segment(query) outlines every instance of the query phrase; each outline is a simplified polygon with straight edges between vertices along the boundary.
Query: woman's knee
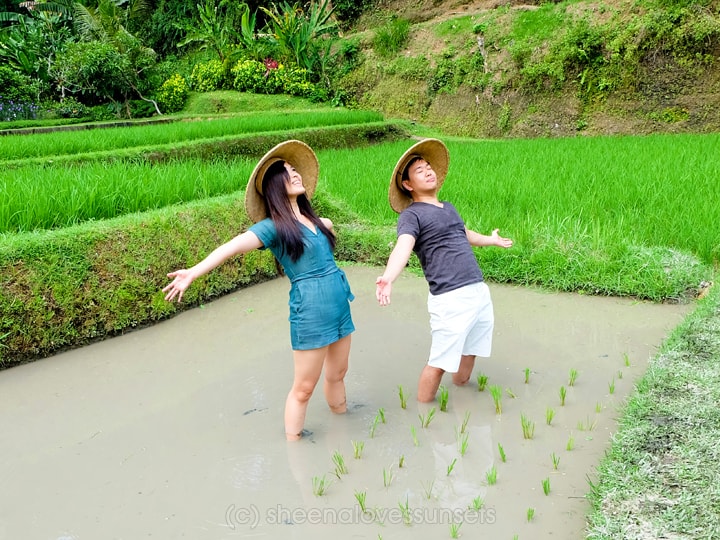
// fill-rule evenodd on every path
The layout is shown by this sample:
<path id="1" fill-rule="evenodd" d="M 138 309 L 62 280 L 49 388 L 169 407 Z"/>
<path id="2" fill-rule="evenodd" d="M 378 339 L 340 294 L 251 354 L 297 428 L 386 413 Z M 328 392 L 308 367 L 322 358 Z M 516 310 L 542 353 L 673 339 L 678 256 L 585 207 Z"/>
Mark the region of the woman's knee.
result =
<path id="1" fill-rule="evenodd" d="M 299 402 L 304 403 L 308 401 L 311 397 L 314 391 L 317 381 L 302 381 L 298 382 L 296 381 L 291 389 L 291 393 L 294 398 Z"/>

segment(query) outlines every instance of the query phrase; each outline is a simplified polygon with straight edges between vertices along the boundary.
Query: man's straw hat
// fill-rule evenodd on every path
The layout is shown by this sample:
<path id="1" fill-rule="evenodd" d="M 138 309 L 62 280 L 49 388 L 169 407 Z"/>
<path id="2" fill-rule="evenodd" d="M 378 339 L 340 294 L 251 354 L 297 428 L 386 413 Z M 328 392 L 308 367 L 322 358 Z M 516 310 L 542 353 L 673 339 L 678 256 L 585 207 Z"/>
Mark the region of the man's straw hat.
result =
<path id="1" fill-rule="evenodd" d="M 275 146 L 262 157 L 255 167 L 249 179 L 245 194 L 245 205 L 246 211 L 251 220 L 256 223 L 267 217 L 262 190 L 262 185 L 265 174 L 270 166 L 279 161 L 289 162 L 301 175 L 307 199 L 311 199 L 317 185 L 319 170 L 318 160 L 313 150 L 306 144 L 297 140 L 289 140 Z"/>
<path id="2" fill-rule="evenodd" d="M 449 160 L 449 153 L 445 145 L 440 140 L 429 138 L 416 143 L 404 153 L 397 163 L 392 174 L 388 196 L 391 207 L 395 212 L 400 213 L 412 203 L 412 198 L 402 187 L 403 174 L 409 162 L 415 157 L 420 157 L 431 165 L 437 176 L 438 190 L 442 185 L 448 172 Z"/>

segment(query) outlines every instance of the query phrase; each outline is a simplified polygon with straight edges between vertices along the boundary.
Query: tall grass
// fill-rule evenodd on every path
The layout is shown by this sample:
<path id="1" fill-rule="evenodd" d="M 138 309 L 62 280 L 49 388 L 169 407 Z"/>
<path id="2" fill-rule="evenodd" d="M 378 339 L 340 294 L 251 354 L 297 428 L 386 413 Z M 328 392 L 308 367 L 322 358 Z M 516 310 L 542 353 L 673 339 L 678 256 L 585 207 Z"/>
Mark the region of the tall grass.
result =
<path id="1" fill-rule="evenodd" d="M 63 227 L 86 221 L 112 218 L 122 215 L 234 192 L 244 188 L 255 163 L 245 159 L 237 159 L 229 162 L 216 160 L 211 162 L 199 160 L 177 161 L 158 166 L 143 162 L 91 162 L 86 164 L 66 167 L 24 168 L 0 171 L 0 232 L 16 232 Z"/>
<path id="2" fill-rule="evenodd" d="M 562 289 L 592 288 L 592 292 L 626 293 L 651 280 L 673 280 L 675 268 L 695 269 L 697 257 L 709 266 L 720 262 L 720 207 L 717 203 L 720 162 L 712 157 L 720 144 L 720 134 L 491 141 L 446 138 L 451 157 L 448 176 L 439 197 L 454 203 L 469 228 L 488 235 L 494 227 L 516 242 L 512 250 L 481 250 L 483 265 L 492 265 L 493 278 L 539 283 Z M 61 226 L 91 219 L 100 219 L 243 189 L 254 163 L 240 159 L 222 163 L 191 160 L 155 166 L 129 163 L 98 164 L 70 167 L 30 167 L 0 172 L 0 232 Z M 319 190 L 325 191 L 365 222 L 392 227 L 398 218 L 387 202 L 388 185 L 395 162 L 413 141 L 401 141 L 360 148 L 317 151 L 320 164 Z"/>
<path id="3" fill-rule="evenodd" d="M 363 123 L 381 121 L 383 115 L 369 111 L 327 108 L 319 111 L 284 111 L 281 115 L 274 112 L 250 113 L 229 118 L 214 118 L 201 121 L 143 125 L 118 128 L 102 128 L 89 130 L 22 135 L 10 135 L 3 137 L 0 147 L 0 160 L 20 159 L 34 157 L 63 155 L 142 146 L 148 146 L 267 131 L 276 131 L 323 126 Z"/>
<path id="4" fill-rule="evenodd" d="M 518 244 L 540 249 L 550 242 L 561 259 L 577 248 L 612 252 L 628 245 L 659 246 L 689 250 L 707 263 L 720 261 L 720 235 L 716 224 L 720 222 L 717 180 L 720 176 L 720 161 L 712 158 L 720 146 L 720 134 L 704 135 L 671 135 L 493 141 L 446 140 L 450 153 L 449 173 L 439 197 L 454 203 L 469 228 L 488 234 L 496 226 Z M 363 150 L 345 150 L 322 153 L 323 177 L 329 190 L 361 216 L 374 223 L 395 224 L 396 216 L 387 203 L 387 191 L 393 167 L 410 142 L 399 142 Z"/>

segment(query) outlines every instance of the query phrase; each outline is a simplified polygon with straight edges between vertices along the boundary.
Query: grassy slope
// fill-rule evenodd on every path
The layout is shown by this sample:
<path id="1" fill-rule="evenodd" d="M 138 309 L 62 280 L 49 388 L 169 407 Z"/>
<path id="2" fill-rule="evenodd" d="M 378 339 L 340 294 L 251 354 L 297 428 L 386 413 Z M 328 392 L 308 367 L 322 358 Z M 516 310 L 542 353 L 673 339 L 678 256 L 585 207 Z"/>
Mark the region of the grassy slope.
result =
<path id="1" fill-rule="evenodd" d="M 504 85 L 509 79 L 518 77 L 518 66 L 512 55 L 518 56 L 518 41 L 527 40 L 532 51 L 547 51 L 547 40 L 542 37 L 542 17 L 533 19 L 529 14 L 554 9 L 575 20 L 585 19 L 598 26 L 614 21 L 621 28 L 628 26 L 637 14 L 651 11 L 659 6 L 674 7 L 681 3 L 624 0 L 574 1 L 552 3 L 485 0 L 382 0 L 378 7 L 360 19 L 356 34 L 368 62 L 356 73 L 361 82 L 353 81 L 361 104 L 383 111 L 387 117 L 415 120 L 453 135 L 480 137 L 557 137 L 578 135 L 713 132 L 720 130 L 720 46 L 716 44 L 710 54 L 716 60 L 698 69 L 684 69 L 683 62 L 666 53 L 650 55 L 631 76 L 633 82 L 615 91 L 589 98 L 581 96 L 581 74 L 572 73 L 557 92 L 541 92 Z M 400 75 L 396 69 L 404 58 L 427 56 L 432 67 L 446 57 L 455 62 L 478 49 L 472 27 L 479 21 L 492 21 L 485 34 L 487 71 L 491 82 L 481 90 L 464 83 L 456 91 L 432 93 L 425 76 L 416 81 Z M 372 38 L 376 29 L 394 15 L 405 18 L 412 22 L 409 41 L 404 49 L 390 59 L 379 59 L 372 50 Z M 707 17 L 718 23 L 717 1 L 705 6 Z M 562 34 L 568 23 L 563 21 L 552 34 Z M 639 30 L 635 40 L 643 40 Z"/>

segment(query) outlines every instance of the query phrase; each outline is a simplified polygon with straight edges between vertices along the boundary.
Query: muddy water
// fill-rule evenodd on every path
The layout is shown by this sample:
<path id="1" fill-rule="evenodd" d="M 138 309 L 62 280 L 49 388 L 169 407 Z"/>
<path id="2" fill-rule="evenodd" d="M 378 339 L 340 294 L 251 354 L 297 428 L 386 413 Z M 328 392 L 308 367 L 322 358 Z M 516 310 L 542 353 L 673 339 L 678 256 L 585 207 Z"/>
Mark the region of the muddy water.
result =
<path id="1" fill-rule="evenodd" d="M 306 428 L 313 433 L 296 444 L 283 441 L 283 405 L 292 376 L 287 317 L 287 281 L 279 280 L 249 288 L 150 328 L 0 373 L 0 539 L 33 540 L 291 538 L 450 538 L 452 524 L 458 524 L 461 537 L 500 539 L 583 539 L 587 481 L 615 431 L 618 409 L 666 335 L 691 308 L 543 292 L 491 284 L 496 316 L 493 358 L 478 360 L 471 384 L 458 389 L 446 378 L 449 393 L 448 412 L 437 412 L 426 429 L 419 424 L 432 405 L 420 405 L 414 400 L 415 386 L 429 346 L 424 280 L 405 274 L 396 283 L 392 306 L 380 309 L 373 298 L 377 269 L 356 267 L 346 269 L 357 298 L 352 305 L 356 326 L 347 383 L 349 414 L 335 417 L 328 411 L 319 388 L 310 403 Z M 479 372 L 503 390 L 499 415 L 488 390 L 479 393 L 474 379 Z M 313 477 L 327 479 L 329 486 L 321 497 L 313 494 Z M 523 438 L 521 414 L 534 424 L 533 439 Z M 335 475 L 334 453 L 342 455 L 348 474 Z M 365 443 L 360 459 L 353 459 L 353 441 Z M 400 407 L 398 384 L 409 396 L 406 410 Z M 570 369 L 578 370 L 575 386 L 567 386 Z M 551 426 L 545 422 L 548 406 L 556 411 Z M 560 386 L 567 387 L 565 406 L 560 406 Z M 488 483 L 487 473 L 495 467 L 497 483 Z M 361 512 L 356 495 L 365 497 L 366 513 Z M 542 481 L 548 480 L 551 492 L 545 496 Z M 459 448 L 467 435 L 464 456 Z M 554 469 L 552 453 L 560 460 Z"/>

